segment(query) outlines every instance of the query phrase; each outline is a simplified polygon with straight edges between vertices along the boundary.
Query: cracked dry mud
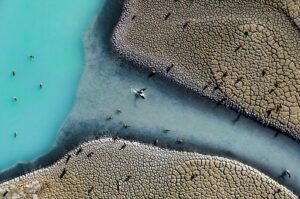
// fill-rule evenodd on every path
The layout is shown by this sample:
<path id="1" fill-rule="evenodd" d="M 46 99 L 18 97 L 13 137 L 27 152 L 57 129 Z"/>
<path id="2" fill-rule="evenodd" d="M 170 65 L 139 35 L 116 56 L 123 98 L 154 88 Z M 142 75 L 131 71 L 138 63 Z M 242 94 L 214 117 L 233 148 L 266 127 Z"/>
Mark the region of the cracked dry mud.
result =
<path id="1" fill-rule="evenodd" d="M 175 82 L 195 91 L 221 102 L 263 122 L 287 133 L 297 139 L 300 138 L 300 38 L 299 30 L 300 20 L 300 0 L 161 0 L 129 0 L 125 3 L 122 16 L 112 38 L 116 51 L 127 58 L 160 74 Z"/>
<path id="2" fill-rule="evenodd" d="M 250 167 L 233 160 L 214 156 L 204 155 L 193 153 L 171 151 L 141 144 L 122 140 L 117 140 L 113 141 L 110 137 L 85 143 L 67 154 L 53 166 L 33 172 L 7 182 L 0 184 L 0 198 L 41 198 L 45 199 L 50 198 L 62 199 L 73 198 L 297 198 L 294 194 L 287 189 L 265 175 Z"/>

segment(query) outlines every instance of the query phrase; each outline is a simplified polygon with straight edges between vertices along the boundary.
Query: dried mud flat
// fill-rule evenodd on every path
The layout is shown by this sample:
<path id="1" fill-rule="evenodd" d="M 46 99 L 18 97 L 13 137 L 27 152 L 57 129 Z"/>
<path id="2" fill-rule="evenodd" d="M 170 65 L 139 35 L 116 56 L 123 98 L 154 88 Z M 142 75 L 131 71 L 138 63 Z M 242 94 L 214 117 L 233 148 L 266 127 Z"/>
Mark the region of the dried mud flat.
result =
<path id="1" fill-rule="evenodd" d="M 192 90 L 216 100 L 264 123 L 287 133 L 297 139 L 300 138 L 300 38 L 299 30 L 300 20 L 300 0 L 227 0 L 223 1 L 217 0 L 127 0 L 124 6 L 123 13 L 114 33 L 112 40 L 116 51 L 126 58 L 135 62 L 144 67 Z"/>
<path id="2" fill-rule="evenodd" d="M 250 167 L 235 161 L 219 157 L 184 152 L 170 151 L 151 146 L 144 145 L 139 143 L 120 140 L 114 140 L 110 138 L 106 138 L 98 140 L 92 141 L 83 144 L 67 154 L 59 161 L 52 166 L 25 175 L 7 182 L 0 184 L 0 198 L 54 198 L 58 199 L 75 198 L 297 198 L 294 194 L 287 189 L 265 175 Z"/>

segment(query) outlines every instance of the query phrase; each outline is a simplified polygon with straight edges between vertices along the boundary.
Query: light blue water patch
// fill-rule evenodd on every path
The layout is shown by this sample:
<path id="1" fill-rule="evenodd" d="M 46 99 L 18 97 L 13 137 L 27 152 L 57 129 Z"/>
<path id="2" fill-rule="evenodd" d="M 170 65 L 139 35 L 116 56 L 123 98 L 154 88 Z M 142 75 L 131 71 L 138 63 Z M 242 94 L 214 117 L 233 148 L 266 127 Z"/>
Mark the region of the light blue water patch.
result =
<path id="1" fill-rule="evenodd" d="M 74 96 L 83 67 L 84 61 L 82 39 L 84 33 L 92 19 L 96 16 L 104 1 L 98 0 L 0 0 L 0 7 L 0 127 L 0 170 L 8 167 L 19 161 L 28 161 L 48 151 L 54 143 L 59 127 L 72 106 Z M 29 54 L 36 56 L 33 60 L 28 59 Z M 12 75 L 12 70 L 16 70 L 16 76 Z M 43 89 L 38 87 L 42 81 Z M 12 100 L 15 95 L 18 101 Z M 14 132 L 18 134 L 14 139 Z"/>

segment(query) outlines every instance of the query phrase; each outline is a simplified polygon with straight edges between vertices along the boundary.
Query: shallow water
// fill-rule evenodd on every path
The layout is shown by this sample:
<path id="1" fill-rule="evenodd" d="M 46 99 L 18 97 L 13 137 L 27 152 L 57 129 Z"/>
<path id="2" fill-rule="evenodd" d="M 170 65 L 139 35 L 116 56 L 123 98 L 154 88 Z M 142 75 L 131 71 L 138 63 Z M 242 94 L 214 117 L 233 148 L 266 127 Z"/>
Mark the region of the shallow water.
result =
<path id="1" fill-rule="evenodd" d="M 0 5 L 0 53 L 0 158 L 0 170 L 6 168 L 19 161 L 28 161 L 48 151 L 53 145 L 58 129 L 72 107 L 76 89 L 83 69 L 84 62 L 82 38 L 91 21 L 97 14 L 104 1 L 94 0 L 52 0 L 48 1 L 40 0 L 1 0 Z M 32 53 L 35 57 L 32 61 L 28 57 Z M 44 85 L 43 89 L 38 89 L 41 81 Z M 16 76 L 12 76 L 12 70 L 16 70 Z M 13 96 L 17 96 L 17 102 L 13 101 Z M 18 133 L 14 139 L 14 132 Z"/>
<path id="2" fill-rule="evenodd" d="M 78 91 L 75 105 L 60 134 L 61 140 L 68 140 L 79 136 L 84 137 L 91 133 L 96 134 L 100 131 L 113 132 L 119 132 L 119 135 L 149 142 L 158 138 L 162 145 L 172 146 L 167 142 L 173 141 L 173 148 L 177 148 L 174 140 L 178 138 L 183 140 L 186 144 L 185 148 L 192 150 L 229 156 L 249 164 L 269 174 L 275 178 L 281 174 L 287 167 L 292 174 L 291 179 L 279 180 L 300 194 L 300 158 L 299 154 L 300 144 L 284 135 L 275 136 L 277 132 L 262 126 L 258 123 L 242 116 L 237 120 L 238 114 L 221 106 L 206 98 L 197 96 L 193 94 L 156 77 L 149 79 L 146 71 L 138 71 L 136 67 L 131 67 L 115 58 L 110 52 L 109 42 L 113 18 L 104 17 L 111 13 L 103 10 L 100 16 L 85 38 L 85 48 L 86 64 L 84 74 Z M 146 100 L 137 98 L 130 92 L 130 88 L 142 88 L 146 86 Z M 112 10 L 111 8 L 118 7 L 117 3 L 108 3 L 106 10 Z M 126 129 L 122 127 L 125 122 L 131 126 Z M 166 128 L 172 129 L 168 134 L 162 131 Z M 123 109 L 121 115 L 115 112 L 119 108 Z M 105 120 L 108 115 L 114 116 L 112 120 Z"/>
<path id="3" fill-rule="evenodd" d="M 270 129 L 262 127 L 258 123 L 243 117 L 236 121 L 237 114 L 203 97 L 198 97 L 190 92 L 154 77 L 150 79 L 147 78 L 147 72 L 138 70 L 134 67 L 129 66 L 118 59 L 110 51 L 110 36 L 121 11 L 121 4 L 119 0 L 102 0 L 103 5 L 100 10 L 100 16 L 90 28 L 85 38 L 85 68 L 76 97 L 74 106 L 69 116 L 62 127 L 59 134 L 56 147 L 53 151 L 52 156 L 45 156 L 32 163 L 33 168 L 46 161 L 48 165 L 54 156 L 78 141 L 86 139 L 91 136 L 106 134 L 114 134 L 118 132 L 121 136 L 148 142 L 159 138 L 161 145 L 180 149 L 181 147 L 190 150 L 216 154 L 220 154 L 238 159 L 264 171 L 274 177 L 279 176 L 284 169 L 288 168 L 292 174 L 292 178 L 281 182 L 300 194 L 300 173 L 299 169 L 300 161 L 300 145 L 291 139 L 283 135 L 275 136 L 276 132 Z M 131 88 L 140 88 L 146 87 L 147 100 L 143 100 L 135 97 L 130 91 Z M 174 142 L 178 138 L 183 139 L 184 143 L 179 145 Z M 50 133 L 53 142 L 55 134 L 47 130 L 44 134 Z M 113 115 L 112 121 L 105 120 L 108 115 Z M 128 123 L 130 127 L 126 129 L 122 128 L 124 123 Z M 172 129 L 169 133 L 163 133 L 164 128 Z M 122 113 L 116 114 L 118 108 L 122 108 Z M 31 110 L 30 106 L 26 105 L 26 109 Z M 56 128 L 60 125 L 58 121 Z M 61 108 L 65 108 L 65 103 Z M 37 88 L 36 92 L 40 92 Z M 16 105 L 12 103 L 12 107 Z"/>

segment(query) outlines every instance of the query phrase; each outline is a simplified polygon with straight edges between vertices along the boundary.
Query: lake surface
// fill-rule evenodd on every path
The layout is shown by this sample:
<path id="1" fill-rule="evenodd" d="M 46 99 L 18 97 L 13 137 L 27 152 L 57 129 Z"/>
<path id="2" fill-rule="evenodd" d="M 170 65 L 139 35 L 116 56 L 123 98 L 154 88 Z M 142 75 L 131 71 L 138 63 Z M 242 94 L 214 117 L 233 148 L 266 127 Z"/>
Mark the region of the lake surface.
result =
<path id="1" fill-rule="evenodd" d="M 0 7 L 0 89 L 0 170 L 7 168 L 18 161 L 28 161 L 48 151 L 54 144 L 56 136 L 60 126 L 70 110 L 73 103 L 76 89 L 83 69 L 84 59 L 82 40 L 84 33 L 103 5 L 104 1 L 98 0 L 0 0 Z M 27 58 L 30 54 L 34 55 L 34 59 Z M 12 75 L 12 70 L 16 70 L 16 76 Z M 43 89 L 39 88 L 39 83 L 43 83 Z M 18 101 L 12 100 L 15 95 Z M 13 138 L 16 131 L 17 137 Z"/>
<path id="2" fill-rule="evenodd" d="M 50 30 L 45 32 L 39 48 L 29 48 L 35 43 L 23 41 L 22 52 L 13 52 L 19 49 L 7 44 L 9 55 L 6 62 L 1 64 L 1 92 L 3 87 L 5 94 L 0 96 L 2 106 L 0 126 L 1 130 L 0 150 L 7 152 L 0 155 L 2 168 L 6 168 L 18 160 L 30 160 L 48 151 L 54 144 L 57 132 L 61 124 L 56 145 L 51 156 L 45 156 L 35 161 L 27 168 L 34 168 L 43 162 L 49 164 L 54 156 L 63 151 L 67 151 L 70 145 L 95 136 L 118 134 L 125 137 L 150 143 L 157 138 L 162 146 L 227 156 L 249 164 L 265 172 L 275 178 L 288 168 L 292 174 L 292 178 L 280 181 L 300 194 L 300 158 L 299 154 L 300 144 L 283 135 L 274 136 L 277 132 L 268 128 L 262 127 L 259 123 L 244 117 L 238 119 L 238 114 L 208 99 L 194 94 L 157 77 L 148 78 L 148 72 L 140 70 L 120 60 L 111 52 L 110 37 L 122 9 L 121 0 L 91 0 L 63 1 L 50 1 L 54 5 L 52 42 L 48 41 Z M 44 3 L 36 0 L 37 8 L 30 12 L 31 17 L 37 20 L 36 25 L 43 21 L 41 9 Z M 138 98 L 131 92 L 131 88 L 142 88 L 147 87 L 145 100 Z M 71 27 L 62 24 L 57 28 L 57 18 L 65 18 L 69 22 Z M 41 27 L 48 28 L 50 22 L 49 13 Z M 18 7 L 18 15 L 27 13 L 25 2 L 24 7 Z M 76 97 L 74 95 L 83 65 L 84 69 L 77 92 Z M 37 56 L 31 62 L 26 56 L 31 53 Z M 16 77 L 11 77 L 11 71 L 15 67 L 17 71 Z M 31 29 L 28 24 L 22 28 L 28 31 L 29 38 Z M 44 87 L 41 91 L 38 87 L 40 81 L 44 82 Z M 84 53 L 81 39 L 86 29 L 84 40 Z M 176 139 L 183 139 L 183 144 L 176 144 Z M 18 131 L 17 139 L 13 138 L 13 131 Z M 6 40 L 14 41 L 8 32 Z M 18 96 L 18 102 L 11 100 L 14 95 Z M 71 111 L 64 123 L 62 123 L 69 110 Z M 40 13 L 40 20 L 33 11 Z M 122 127 L 126 122 L 130 126 L 127 128 Z M 1 61 L 7 59 L 1 53 Z M 163 132 L 166 128 L 172 130 L 167 133 Z M 36 37 L 40 37 L 40 33 L 37 29 Z M 121 109 L 123 113 L 116 113 L 117 109 Z M 24 40 L 24 38 L 19 33 L 18 38 Z M 107 120 L 107 116 L 112 116 L 112 120 Z M 6 17 L 7 23 L 13 22 Z M 100 15 L 94 20 L 96 13 Z M 83 20 L 80 28 L 78 23 Z M 74 106 L 71 110 L 74 96 Z M 60 29 L 65 31 L 60 34 Z M 62 16 L 58 17 L 60 12 Z"/>

